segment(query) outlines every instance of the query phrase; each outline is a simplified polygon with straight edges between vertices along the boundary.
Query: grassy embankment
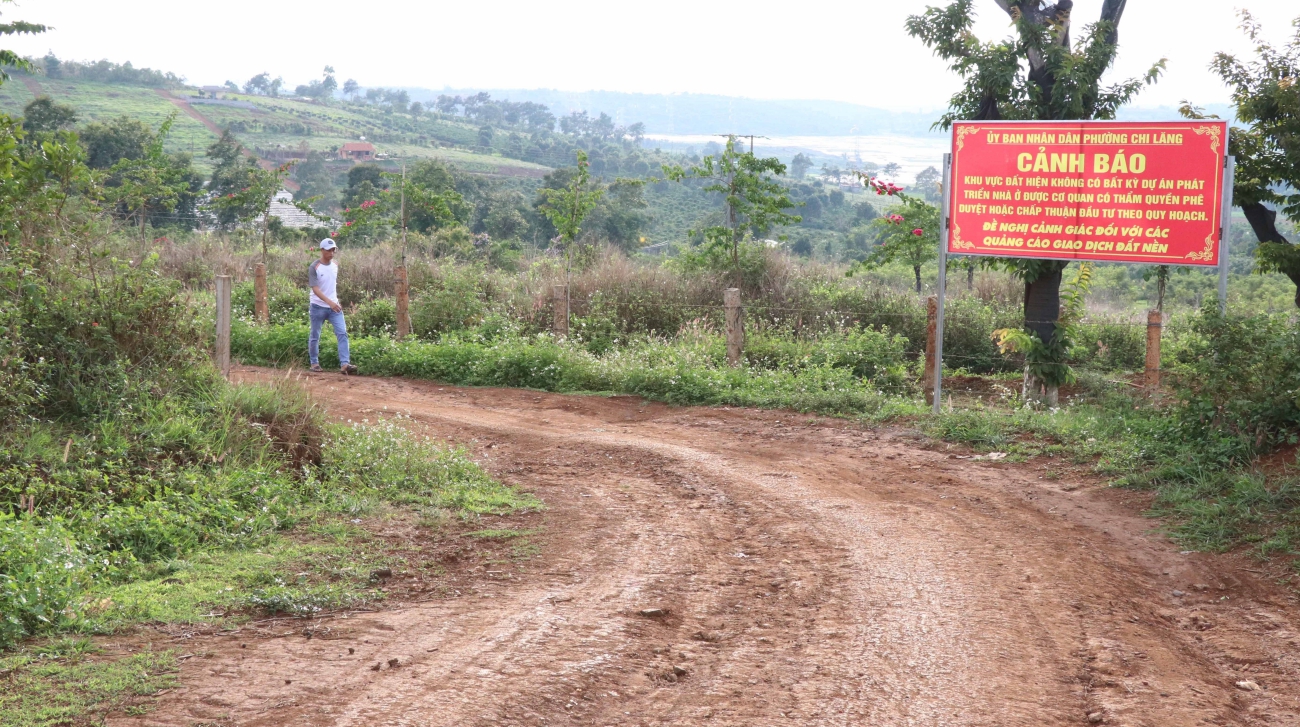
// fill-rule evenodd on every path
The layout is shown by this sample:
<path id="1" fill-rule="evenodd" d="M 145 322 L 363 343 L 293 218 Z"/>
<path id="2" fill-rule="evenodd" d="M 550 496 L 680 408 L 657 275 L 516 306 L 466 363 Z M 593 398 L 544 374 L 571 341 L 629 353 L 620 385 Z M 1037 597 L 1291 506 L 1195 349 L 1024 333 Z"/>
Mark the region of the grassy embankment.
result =
<path id="1" fill-rule="evenodd" d="M 143 624 L 191 624 L 220 629 L 265 614 L 306 615 L 383 600 L 385 592 L 373 574 L 384 568 L 438 577 L 439 565 L 386 543 L 378 534 L 396 519 L 428 533 L 480 530 L 483 515 L 495 525 L 505 516 L 538 508 L 537 499 L 493 479 L 460 450 L 439 445 L 408 431 L 396 415 L 374 423 L 332 424 L 294 383 L 228 385 L 209 362 L 210 331 L 177 282 L 158 275 L 157 257 L 118 259 L 110 242 L 82 241 L 94 254 L 52 241 L 39 250 L 10 245 L 0 257 L 0 358 L 9 362 L 0 375 L 0 542 L 0 668 L 10 683 L 22 686 L 0 697 L 0 724 L 31 725 L 86 721 L 113 712 L 148 709 L 146 696 L 170 684 L 175 654 L 162 650 L 116 659 L 83 642 L 40 640 L 53 634 L 108 634 Z"/>

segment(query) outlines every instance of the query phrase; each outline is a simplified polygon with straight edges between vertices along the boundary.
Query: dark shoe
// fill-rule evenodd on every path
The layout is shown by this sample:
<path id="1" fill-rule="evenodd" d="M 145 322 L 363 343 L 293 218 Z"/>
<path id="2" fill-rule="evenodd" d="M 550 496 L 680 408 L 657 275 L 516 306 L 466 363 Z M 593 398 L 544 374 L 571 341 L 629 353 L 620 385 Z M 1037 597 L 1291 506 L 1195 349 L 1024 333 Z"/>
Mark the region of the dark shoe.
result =
<path id="1" fill-rule="evenodd" d="M 341 366 L 340 371 L 343 375 L 355 375 L 358 373 L 358 369 L 356 366 L 349 363 Z"/>
<path id="2" fill-rule="evenodd" d="M 319 373 L 323 371 L 322 367 L 318 364 L 314 364 L 309 367 L 311 372 Z"/>

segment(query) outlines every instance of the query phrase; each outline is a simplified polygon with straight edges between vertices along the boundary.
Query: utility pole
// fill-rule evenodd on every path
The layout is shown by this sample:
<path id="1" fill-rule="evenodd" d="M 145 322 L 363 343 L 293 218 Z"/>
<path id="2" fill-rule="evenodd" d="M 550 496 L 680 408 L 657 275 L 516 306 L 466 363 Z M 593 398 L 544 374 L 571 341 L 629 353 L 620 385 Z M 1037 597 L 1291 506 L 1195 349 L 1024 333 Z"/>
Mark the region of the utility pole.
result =
<path id="1" fill-rule="evenodd" d="M 409 312 L 409 295 L 408 278 L 406 264 L 406 245 L 407 221 L 405 215 L 405 200 L 406 166 L 403 160 L 402 169 L 402 177 L 400 194 L 401 248 L 400 264 L 395 271 L 396 327 L 396 335 L 399 340 L 409 335 L 411 331 Z"/>
<path id="2" fill-rule="evenodd" d="M 405 267 L 406 244 L 407 222 L 405 215 L 405 196 L 406 174 L 406 167 L 405 160 L 402 161 L 402 184 L 400 192 L 400 208 L 399 212 L 402 225 L 401 232 L 401 262 L 403 267 Z"/>
<path id="3" fill-rule="evenodd" d="M 728 134 L 717 134 L 717 136 L 730 139 L 741 138 L 749 138 L 749 152 L 752 156 L 754 152 L 754 140 L 757 138 L 767 139 L 769 137 L 751 134 L 747 135 L 730 133 Z"/>

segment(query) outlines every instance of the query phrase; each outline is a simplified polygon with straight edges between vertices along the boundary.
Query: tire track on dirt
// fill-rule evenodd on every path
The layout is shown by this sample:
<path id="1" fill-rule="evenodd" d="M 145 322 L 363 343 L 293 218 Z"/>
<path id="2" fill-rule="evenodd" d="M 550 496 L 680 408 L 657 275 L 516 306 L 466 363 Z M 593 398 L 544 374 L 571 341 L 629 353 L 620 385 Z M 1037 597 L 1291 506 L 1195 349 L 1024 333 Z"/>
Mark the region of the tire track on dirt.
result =
<path id="1" fill-rule="evenodd" d="M 535 492 L 547 502 L 545 545 L 533 574 L 516 582 L 483 582 L 473 594 L 351 618 L 338 632 L 355 656 L 331 641 L 287 638 L 263 641 L 252 653 L 218 644 L 207 673 L 186 673 L 187 688 L 166 699 L 146 724 L 181 724 L 222 717 L 238 724 L 756 724 L 894 725 L 1271 724 L 1295 715 L 1296 665 L 1285 646 L 1296 632 L 1294 603 L 1267 588 L 1237 585 L 1226 601 L 1216 592 L 1174 603 L 1164 591 L 1164 578 L 1207 578 L 1207 570 L 1144 532 L 1150 525 L 1087 489 L 1068 492 L 1013 469 L 952 460 L 898 431 L 864 432 L 847 425 L 810 425 L 788 412 L 669 408 L 626 397 L 567 397 L 524 391 L 454 388 L 413 381 L 309 377 L 314 394 L 337 416 L 358 419 L 395 411 L 410 413 L 414 429 L 469 445 L 490 471 Z M 1240 668 L 1268 684 L 1268 694 L 1239 691 Z M 648 608 L 667 609 L 663 618 L 639 615 Z M 370 671 L 389 657 L 401 666 Z"/>

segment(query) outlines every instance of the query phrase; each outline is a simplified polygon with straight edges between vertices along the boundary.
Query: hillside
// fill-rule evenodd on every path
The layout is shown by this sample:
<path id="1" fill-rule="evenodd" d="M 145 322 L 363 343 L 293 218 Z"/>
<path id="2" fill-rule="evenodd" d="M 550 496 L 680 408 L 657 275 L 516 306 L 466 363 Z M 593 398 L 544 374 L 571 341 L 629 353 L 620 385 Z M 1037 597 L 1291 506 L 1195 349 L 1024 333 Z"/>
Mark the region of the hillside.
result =
<path id="1" fill-rule="evenodd" d="M 167 147 L 170 152 L 191 152 L 199 170 L 210 171 L 203 152 L 229 126 L 243 145 L 264 155 L 276 149 L 330 152 L 342 144 L 363 137 L 374 144 L 378 154 L 390 158 L 438 158 L 471 172 L 509 176 L 540 177 L 549 170 L 547 166 L 464 148 L 477 142 L 478 127 L 429 117 L 420 119 L 418 125 L 402 115 L 279 98 L 230 94 L 228 100 L 251 103 L 253 107 L 187 102 L 196 92 L 184 89 L 168 90 L 73 79 L 54 79 L 18 73 L 14 81 L 0 86 L 0 111 L 15 115 L 40 94 L 77 109 L 81 123 L 103 121 L 127 114 L 156 128 L 171 113 L 178 112 Z"/>

